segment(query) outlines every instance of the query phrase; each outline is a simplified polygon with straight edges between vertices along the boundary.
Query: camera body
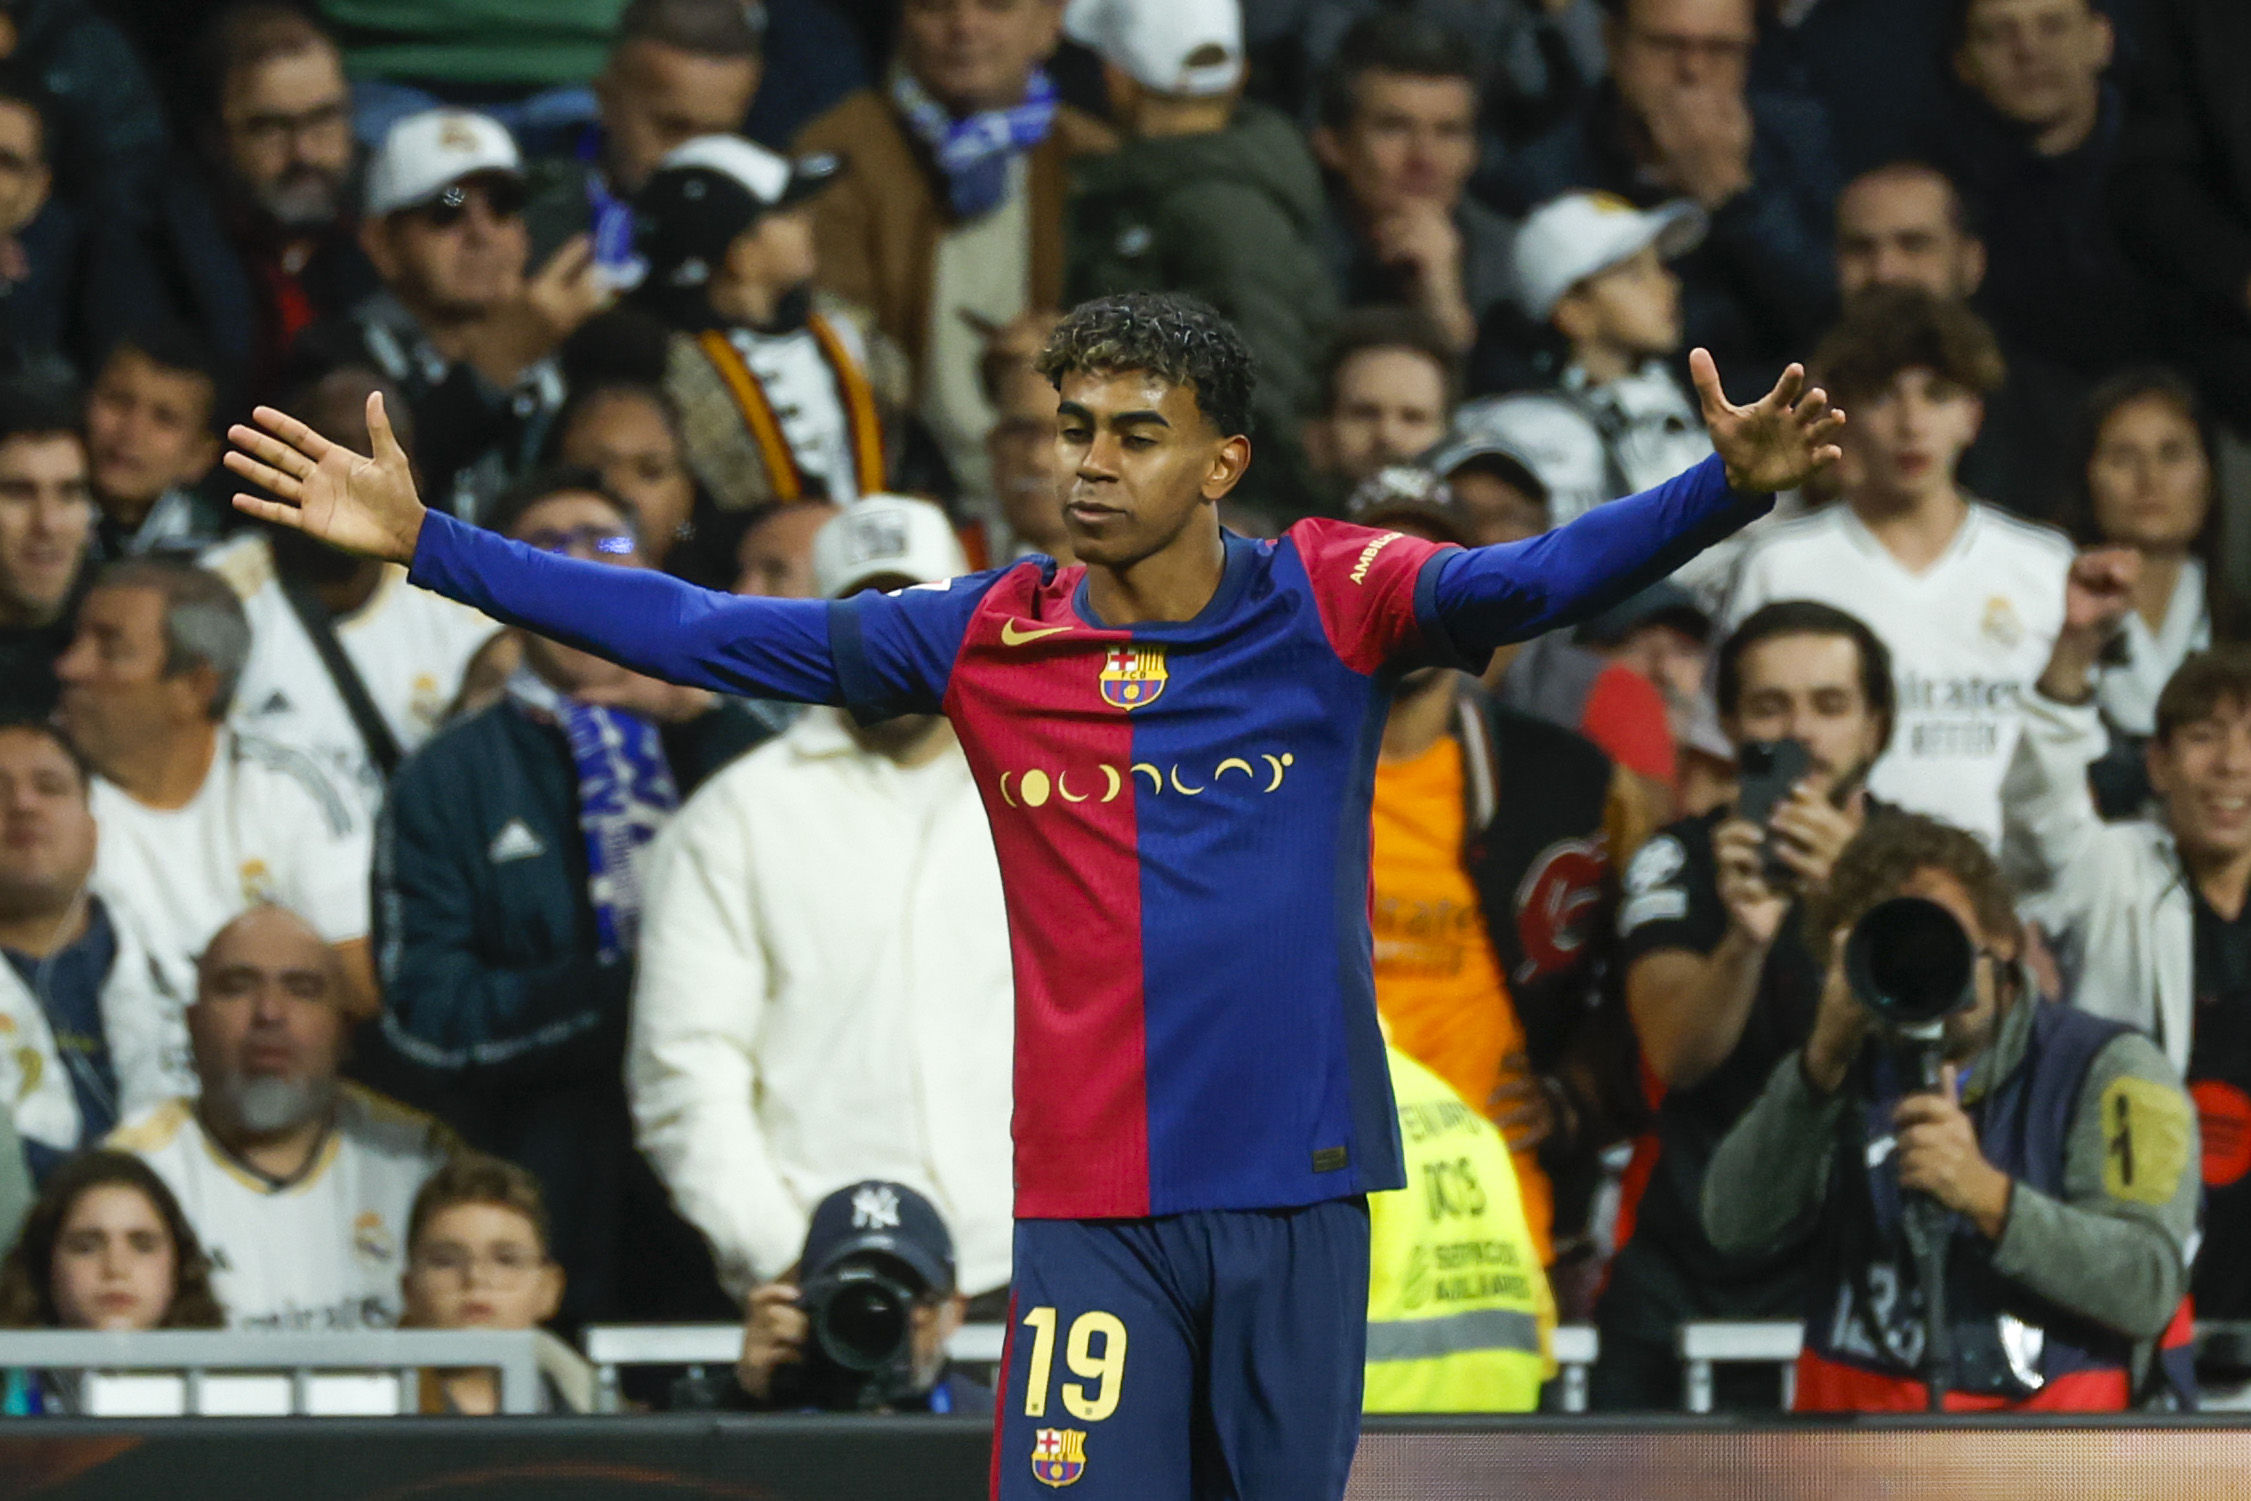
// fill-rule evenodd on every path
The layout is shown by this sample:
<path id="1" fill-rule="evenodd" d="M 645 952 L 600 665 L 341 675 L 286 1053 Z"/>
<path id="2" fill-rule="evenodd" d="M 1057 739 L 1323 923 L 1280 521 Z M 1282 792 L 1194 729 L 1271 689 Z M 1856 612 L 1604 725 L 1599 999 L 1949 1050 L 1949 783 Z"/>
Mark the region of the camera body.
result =
<path id="1" fill-rule="evenodd" d="M 834 1411 L 868 1411 L 891 1406 L 922 1395 L 915 1368 L 913 1310 L 930 1292 L 919 1275 L 898 1258 L 881 1251 L 847 1244 L 821 1266 L 809 1268 L 798 1299 L 810 1326 L 802 1362 L 776 1371 L 776 1392 L 786 1405 L 811 1406 Z"/>

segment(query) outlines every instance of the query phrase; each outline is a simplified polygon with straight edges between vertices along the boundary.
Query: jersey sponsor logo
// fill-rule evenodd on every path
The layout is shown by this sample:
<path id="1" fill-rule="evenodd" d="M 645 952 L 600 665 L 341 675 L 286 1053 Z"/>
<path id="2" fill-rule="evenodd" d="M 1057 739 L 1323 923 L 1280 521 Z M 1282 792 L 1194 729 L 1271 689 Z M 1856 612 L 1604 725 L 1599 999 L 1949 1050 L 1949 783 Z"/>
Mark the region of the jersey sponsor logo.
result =
<path id="1" fill-rule="evenodd" d="M 1565 969 L 1577 960 L 1592 932 L 1601 901 L 1604 878 L 1608 868 L 1605 842 L 1599 838 L 1560 840 L 1537 855 L 1518 889 L 1516 921 L 1525 957 L 1514 978 L 1518 983 Z"/>
<path id="2" fill-rule="evenodd" d="M 1388 531 L 1374 538 L 1363 548 L 1348 578 L 1354 585 L 1363 585 L 1373 563 L 1382 550 L 1400 539 L 1403 534 L 1396 531 Z"/>
<path id="3" fill-rule="evenodd" d="M 2208 1187 L 2227 1187 L 2239 1182 L 2251 1169 L 2251 1094 L 2225 1081 L 2206 1079 L 2190 1084 L 2190 1094 L 2197 1110 L 2202 1151 L 2202 1179 Z"/>
<path id="4" fill-rule="evenodd" d="M 1003 645 L 1011 647 L 1022 646 L 1070 629 L 1066 626 L 1023 627 L 1013 617 L 1003 621 L 1000 636 Z"/>
<path id="5" fill-rule="evenodd" d="M 1031 1463 L 1035 1477 L 1047 1486 L 1059 1488 L 1080 1480 L 1086 1468 L 1084 1445 L 1086 1434 L 1082 1429 L 1036 1429 Z"/>
<path id="6" fill-rule="evenodd" d="M 1161 696 L 1168 679 L 1164 649 L 1160 647 L 1126 647 L 1112 650 L 1105 655 L 1099 677 L 1100 691 L 1104 701 L 1117 708 L 1129 711 L 1145 707 Z"/>
<path id="7" fill-rule="evenodd" d="M 1163 768 L 1147 761 L 1124 766 L 1098 762 L 1090 768 L 1037 768 L 1003 770 L 996 784 L 1005 804 L 1012 808 L 1039 809 L 1054 801 L 1069 804 L 1114 802 L 1132 777 L 1147 777 L 1151 795 L 1170 793 L 1192 798 L 1229 785 L 1231 777 L 1247 778 L 1246 785 L 1263 795 L 1279 791 L 1295 761 L 1294 752 L 1284 751 L 1278 754 L 1261 752 L 1254 759 L 1233 755 L 1222 760 L 1207 776 L 1197 768 L 1185 772 L 1178 762 Z M 1076 773 L 1083 779 L 1076 790 L 1068 779 Z M 1092 784 L 1100 777 L 1099 790 Z"/>

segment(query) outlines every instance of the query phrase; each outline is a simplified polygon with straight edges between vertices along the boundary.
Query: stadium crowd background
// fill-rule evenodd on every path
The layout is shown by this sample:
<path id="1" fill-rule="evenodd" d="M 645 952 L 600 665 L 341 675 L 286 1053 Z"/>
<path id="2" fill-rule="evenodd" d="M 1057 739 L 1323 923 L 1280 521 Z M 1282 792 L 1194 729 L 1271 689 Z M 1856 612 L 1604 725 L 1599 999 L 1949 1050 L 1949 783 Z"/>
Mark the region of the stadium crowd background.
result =
<path id="1" fill-rule="evenodd" d="M 644 679 L 409 587 L 399 573 L 240 522 L 219 457 L 227 424 L 274 403 L 364 448 L 369 392 L 383 392 L 434 505 L 544 549 L 795 597 L 925 583 L 1030 553 L 1067 559 L 1051 441 L 1054 393 L 1033 368 L 1060 309 L 1112 292 L 1188 292 L 1240 326 L 1260 364 L 1255 465 L 1223 510 L 1234 530 L 1272 537 L 1303 515 L 1344 515 L 1471 545 L 1522 541 L 1709 456 L 1686 351 L 1708 347 L 1736 397 L 1804 359 L 1850 414 L 1843 463 L 1775 517 L 1574 631 L 1404 683 L 1377 773 L 1374 937 L 1411 1145 L 1441 1142 L 1404 1202 L 1379 1213 L 1374 1319 L 1412 1323 L 1444 1220 L 1478 1221 L 1450 1297 L 1602 1330 L 1598 1408 L 1674 1408 L 1686 1319 L 1799 1317 L 1838 1273 L 1833 1227 L 1762 1224 L 1726 1199 L 1788 1167 L 1755 1129 L 1819 1117 L 1827 935 L 1877 877 L 1936 873 L 2026 984 L 2147 1035 L 2101 1099 L 2143 1112 L 2131 1127 L 2158 1190 L 2101 1178 L 2130 1128 L 2019 1145 L 2016 1175 L 2050 1194 L 2046 1218 L 2021 1206 L 1983 1231 L 1993 1267 L 2140 1401 L 2191 1281 L 2203 1318 L 2251 1315 L 2251 661 L 2231 645 L 2251 506 L 2251 26 L 2227 0 L 8 0 L 0 5 L 0 1324 L 344 1329 L 746 1320 L 743 1372 L 728 1401 L 778 1401 L 770 1385 L 804 1337 L 789 1285 L 838 1190 L 853 1217 L 924 1235 L 918 1352 L 965 1317 L 1003 1317 L 1009 1237 L 1010 963 L 996 867 L 966 763 L 940 720 L 862 727 L 827 709 L 729 699 Z M 1540 1381 L 1538 1340 L 1418 1356 L 1370 1379 L 1386 1406 L 1525 1407 Z M 1738 746 L 1794 738 L 1809 750 L 1763 827 L 1734 816 Z M 2109 1297 L 2054 1273 L 2114 1229 Z M 22 1411 L 68 1407 L 68 1388 L 11 1378 Z M 442 1400 L 490 1410 L 489 1381 L 457 1372 Z M 1923 1183 L 1975 1227 L 1978 1184 Z"/>

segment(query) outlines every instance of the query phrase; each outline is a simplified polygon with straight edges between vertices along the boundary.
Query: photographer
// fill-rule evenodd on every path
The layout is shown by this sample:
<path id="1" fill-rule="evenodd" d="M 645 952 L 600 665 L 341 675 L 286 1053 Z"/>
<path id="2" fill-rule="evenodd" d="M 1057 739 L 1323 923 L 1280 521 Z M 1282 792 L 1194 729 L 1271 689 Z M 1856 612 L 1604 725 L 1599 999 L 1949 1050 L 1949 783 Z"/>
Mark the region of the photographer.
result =
<path id="1" fill-rule="evenodd" d="M 1921 1235 L 1925 1197 L 1945 1210 L 1946 1410 L 2120 1411 L 2145 1387 L 2160 1336 L 2180 1329 L 2199 1192 L 2196 1119 L 2177 1075 L 2152 1041 L 2118 1023 L 2041 1000 L 2020 963 L 2019 925 L 1998 866 L 1974 836 L 1919 816 L 1888 813 L 1871 821 L 1838 860 L 1827 889 L 1808 901 L 1807 942 L 1831 955 L 1812 1034 L 1800 1053 L 1777 1064 L 1761 1097 L 1719 1146 L 1703 1188 L 1703 1220 L 1715 1246 L 1740 1253 L 1812 1237 L 1814 1278 L 1795 1390 L 1800 1411 L 1920 1411 L 1927 1402 Z M 1874 987 L 1848 978 L 1847 936 L 1870 911 L 1897 896 L 1920 897 L 1946 910 L 1976 949 L 1962 953 L 1964 1000 L 1942 1020 L 1940 1088 L 1919 1089 L 1864 996 Z M 1875 966 L 1936 967 L 1928 941 L 1875 949 Z"/>
<path id="2" fill-rule="evenodd" d="M 1668 1410 L 1677 1406 L 1682 1383 L 1673 1330 L 1686 1320 L 1794 1317 L 1805 1301 L 1805 1268 L 1791 1246 L 1752 1255 L 1725 1255 L 1705 1237 L 1697 1207 L 1705 1166 L 1721 1137 L 1755 1099 L 1776 1061 L 1793 1053 L 1809 1033 L 1820 986 L 1820 964 L 1801 940 L 1792 909 L 1802 893 L 1819 888 L 1866 813 L 1862 779 L 1888 742 L 1893 715 L 1893 676 L 1885 648 L 1861 621 L 1825 605 L 1792 600 L 1767 606 L 1747 618 L 1716 654 L 1716 697 L 1723 727 L 1740 756 L 1761 759 L 1743 746 L 1768 747 L 1780 763 L 1745 777 L 1741 797 L 1729 807 L 1674 823 L 1644 846 L 1627 870 L 1617 959 L 1643 1061 L 1666 1092 L 1627 1179 L 1647 1186 L 1622 1217 L 1620 1249 L 1597 1311 L 1602 1343 L 1590 1396 L 1604 1410 Z M 1735 1365 L 1716 1373 L 1721 1407 L 1772 1408 L 1777 1393 L 1769 1372 Z M 1777 775 L 1792 770 L 1783 741 L 1803 748 L 1806 770 L 1789 786 Z M 1754 823 L 1745 803 L 1762 801 L 1772 808 Z"/>
<path id="3" fill-rule="evenodd" d="M 934 1206 L 910 1188 L 894 1183 L 868 1181 L 838 1189 L 815 1207 L 797 1270 L 750 1292 L 738 1382 L 755 1408 L 951 1413 L 990 1417 L 995 1394 L 950 1366 L 946 1345 L 962 1324 L 967 1302 L 956 1286 L 953 1240 Z"/>

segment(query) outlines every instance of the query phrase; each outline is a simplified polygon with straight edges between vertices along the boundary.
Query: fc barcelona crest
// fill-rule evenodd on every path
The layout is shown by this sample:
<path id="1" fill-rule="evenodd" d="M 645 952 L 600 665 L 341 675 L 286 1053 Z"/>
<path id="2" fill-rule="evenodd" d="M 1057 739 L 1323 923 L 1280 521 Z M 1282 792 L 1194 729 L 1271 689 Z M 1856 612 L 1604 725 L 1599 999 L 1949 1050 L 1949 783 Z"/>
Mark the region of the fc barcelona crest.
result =
<path id="1" fill-rule="evenodd" d="M 1147 706 L 1161 696 L 1168 677 L 1163 648 L 1125 647 L 1111 650 L 1106 654 L 1100 674 L 1100 688 L 1104 700 L 1115 707 L 1129 711 Z"/>
<path id="2" fill-rule="evenodd" d="M 1040 1429 L 1036 1431 L 1032 1463 L 1035 1478 L 1052 1487 L 1066 1486 L 1081 1478 L 1085 1468 L 1084 1431 L 1072 1429 Z"/>

